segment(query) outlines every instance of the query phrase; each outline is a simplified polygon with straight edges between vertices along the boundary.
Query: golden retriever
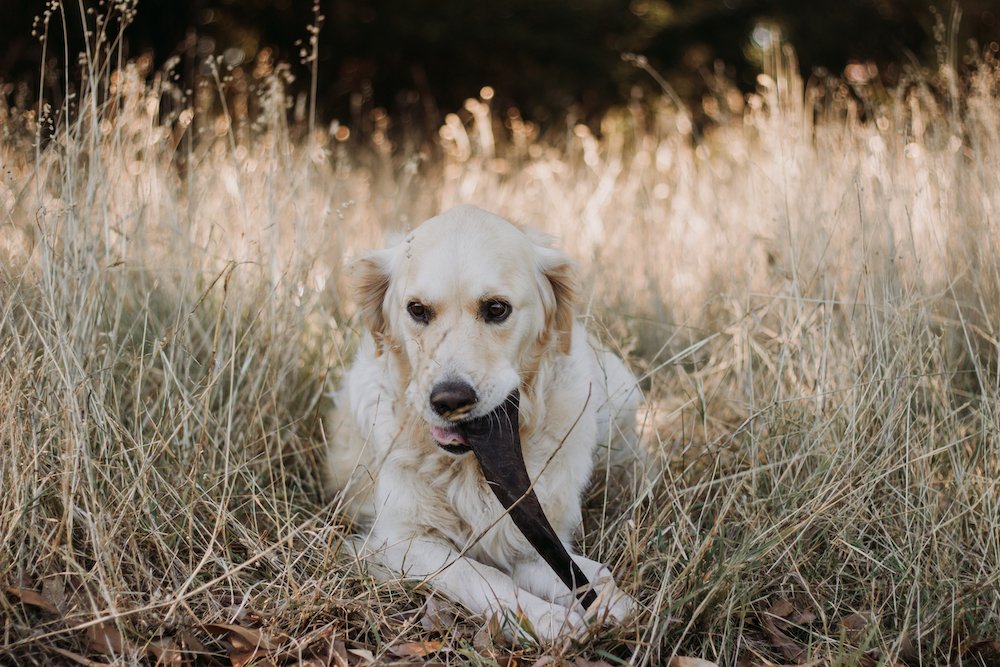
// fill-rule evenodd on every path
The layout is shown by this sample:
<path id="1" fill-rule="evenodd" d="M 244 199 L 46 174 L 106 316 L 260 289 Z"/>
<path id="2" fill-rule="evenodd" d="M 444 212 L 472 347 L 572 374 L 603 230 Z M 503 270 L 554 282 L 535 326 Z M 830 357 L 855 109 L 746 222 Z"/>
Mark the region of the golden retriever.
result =
<path id="1" fill-rule="evenodd" d="M 607 566 L 573 553 L 571 537 L 581 520 L 581 499 L 597 460 L 626 460 L 635 450 L 635 411 L 640 397 L 636 381 L 619 358 L 594 344 L 574 316 L 574 272 L 571 260 L 538 235 L 530 235 L 491 213 L 465 204 L 426 221 L 395 245 L 366 255 L 354 264 L 356 298 L 367 330 L 356 358 L 335 397 L 335 408 L 328 421 L 328 484 L 350 513 L 369 527 L 366 548 L 394 573 L 422 579 L 475 614 L 508 616 L 542 641 L 582 632 L 592 620 L 620 620 L 635 610 L 635 602 L 616 586 Z M 488 414 L 516 390 L 520 391 L 519 422 L 522 456 L 545 515 L 597 592 L 597 601 L 587 612 L 525 539 L 490 490 L 456 423 L 456 416 L 472 418 Z"/>

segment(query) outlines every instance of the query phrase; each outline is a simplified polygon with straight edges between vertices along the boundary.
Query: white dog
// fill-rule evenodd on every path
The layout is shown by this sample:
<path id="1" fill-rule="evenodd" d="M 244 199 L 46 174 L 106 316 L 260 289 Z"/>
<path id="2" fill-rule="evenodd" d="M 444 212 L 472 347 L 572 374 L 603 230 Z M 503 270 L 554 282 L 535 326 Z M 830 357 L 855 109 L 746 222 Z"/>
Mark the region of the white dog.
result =
<path id="1" fill-rule="evenodd" d="M 367 545 L 391 571 L 428 580 L 432 586 L 476 614 L 510 615 L 542 640 L 581 633 L 591 618 L 620 620 L 633 611 L 636 603 L 617 588 L 607 567 L 582 556 L 572 556 L 598 592 L 598 601 L 587 612 L 526 540 L 491 491 L 455 420 L 455 413 L 471 419 L 490 413 L 514 390 L 520 390 L 519 429 L 526 467 L 544 512 L 571 554 L 570 540 L 581 519 L 581 499 L 596 460 L 621 461 L 635 451 L 635 410 L 640 396 L 635 379 L 616 356 L 594 345 L 574 316 L 574 280 L 571 260 L 539 238 L 532 237 L 500 218 L 472 206 L 459 206 L 423 223 L 398 244 L 362 257 L 354 266 L 359 307 L 368 332 L 336 398 L 336 407 L 328 423 L 328 482 L 348 511 L 370 527 Z"/>

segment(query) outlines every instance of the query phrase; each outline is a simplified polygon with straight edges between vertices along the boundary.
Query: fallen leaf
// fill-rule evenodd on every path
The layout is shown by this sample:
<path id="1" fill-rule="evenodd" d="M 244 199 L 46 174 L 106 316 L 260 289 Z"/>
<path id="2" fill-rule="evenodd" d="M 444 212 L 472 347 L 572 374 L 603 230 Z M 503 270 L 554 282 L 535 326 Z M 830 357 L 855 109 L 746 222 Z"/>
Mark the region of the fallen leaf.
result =
<path id="1" fill-rule="evenodd" d="M 481 654 L 486 655 L 490 655 L 495 652 L 495 646 L 501 631 L 500 620 L 496 614 L 490 616 L 475 634 L 473 641 L 474 648 Z"/>
<path id="2" fill-rule="evenodd" d="M 105 663 L 102 663 L 91 660 L 79 654 L 53 646 L 46 646 L 45 648 L 54 652 L 77 664 L 83 665 L 86 667 L 107 667 Z"/>
<path id="3" fill-rule="evenodd" d="M 788 622 L 794 625 L 803 626 L 811 624 L 817 620 L 817 615 L 813 612 L 809 610 L 798 610 L 787 618 Z"/>
<path id="4" fill-rule="evenodd" d="M 870 621 L 868 616 L 858 613 L 854 613 L 840 619 L 840 623 L 845 629 L 855 631 L 862 631 L 867 627 Z"/>
<path id="5" fill-rule="evenodd" d="M 457 616 L 451 606 L 444 602 L 434 597 L 429 597 L 424 606 L 424 612 L 420 622 L 422 627 L 429 632 L 445 632 L 451 630 L 457 622 Z"/>
<path id="6" fill-rule="evenodd" d="M 410 642 L 389 647 L 388 651 L 394 655 L 401 658 L 413 658 L 424 657 L 438 653 L 444 648 L 444 642 L 440 641 L 422 641 L 418 642 Z"/>
<path id="7" fill-rule="evenodd" d="M 183 652 L 173 639 L 164 638 L 152 641 L 147 648 L 147 653 L 155 659 L 155 665 L 162 666 L 179 665 L 183 663 Z"/>
<path id="8" fill-rule="evenodd" d="M 216 637 L 227 639 L 236 651 L 245 652 L 256 650 L 271 652 L 277 649 L 263 633 L 256 629 L 232 624 L 212 623 L 201 626 Z"/>
<path id="9" fill-rule="evenodd" d="M 810 624 L 816 620 L 816 615 L 811 610 L 799 610 L 793 602 L 785 598 L 778 598 L 764 615 L 762 625 L 772 644 L 787 660 L 794 664 L 803 664 L 807 654 L 806 649 L 797 643 L 793 638 L 788 636 L 784 631 L 793 626 L 802 626 Z"/>
<path id="10" fill-rule="evenodd" d="M 352 654 L 363 659 L 368 663 L 375 663 L 375 658 L 371 651 L 366 649 L 350 648 L 346 650 L 351 654 Z"/>
<path id="11" fill-rule="evenodd" d="M 92 649 L 105 655 L 112 656 L 120 656 L 127 650 L 127 645 L 119 630 L 113 624 L 106 622 L 100 622 L 86 627 L 85 634 Z"/>
<path id="12" fill-rule="evenodd" d="M 919 662 L 920 652 L 916 643 L 913 633 L 907 633 L 898 639 L 898 653 L 900 658 L 905 662 Z"/>
<path id="13" fill-rule="evenodd" d="M 842 631 L 846 639 L 852 642 L 857 643 L 871 623 L 871 617 L 861 613 L 853 613 L 840 619 L 839 624 Z"/>
<path id="14" fill-rule="evenodd" d="M 53 574 L 43 578 L 41 582 L 42 594 L 45 598 L 53 603 L 60 611 L 64 615 L 71 610 L 71 603 L 67 589 L 67 583 L 64 576 L 57 574 Z"/>
<path id="15" fill-rule="evenodd" d="M 263 658 L 270 658 L 278 648 L 269 638 L 266 634 L 257 629 L 234 624 L 213 623 L 202 625 L 204 629 L 218 638 L 226 640 L 231 647 L 229 651 L 229 657 L 232 667 L 243 667 L 251 662 Z M 271 662 L 266 664 L 274 664 L 273 659 Z"/>
<path id="16" fill-rule="evenodd" d="M 194 654 L 196 656 L 208 655 L 212 653 L 210 649 L 196 637 L 185 629 L 177 633 L 182 645 L 186 652 Z"/>
<path id="17" fill-rule="evenodd" d="M 348 655 L 345 643 L 336 639 L 331 642 L 325 655 L 325 664 L 337 667 L 348 667 Z"/>
<path id="18" fill-rule="evenodd" d="M 785 629 L 790 625 L 801 626 L 811 624 L 817 620 L 816 614 L 810 610 L 806 609 L 805 610 L 799 609 L 789 600 L 785 598 L 780 598 L 771 607 L 767 612 L 775 617 L 774 621 L 777 627 L 781 629 Z"/>
<path id="19" fill-rule="evenodd" d="M 554 657 L 550 655 L 544 655 L 538 660 L 533 663 L 533 667 L 550 667 L 565 663 L 562 663 Z"/>
<path id="20" fill-rule="evenodd" d="M 788 600 L 780 599 L 764 614 L 762 625 L 772 644 L 785 658 L 795 664 L 800 664 L 805 660 L 806 651 L 778 628 L 778 621 L 785 622 L 785 617 L 794 613 L 794 607 Z"/>
<path id="21" fill-rule="evenodd" d="M 985 665 L 996 665 L 1000 664 L 1000 641 L 995 640 L 991 641 L 977 641 L 971 644 L 964 649 L 961 654 L 962 662 L 966 664 Z"/>
<path id="22" fill-rule="evenodd" d="M 40 593 L 31 589 L 11 586 L 6 588 L 7 592 L 19 598 L 23 604 L 35 607 L 56 615 L 60 613 L 56 605 L 51 602 Z"/>
<path id="23" fill-rule="evenodd" d="M 338 625 L 330 623 L 293 640 L 289 638 L 283 640 L 286 644 L 280 653 L 272 657 L 277 661 L 286 664 L 292 661 L 304 661 L 309 664 L 318 660 L 322 666 L 347 667 L 347 652 L 343 641 L 337 639 Z"/>
<path id="24" fill-rule="evenodd" d="M 767 613 L 782 619 L 787 618 L 795 612 L 795 606 L 787 599 L 781 598 L 774 603 L 773 603 Z"/>
<path id="25" fill-rule="evenodd" d="M 91 600 L 100 598 L 97 592 L 84 578 L 74 575 L 60 575 L 49 575 L 42 580 L 43 594 L 54 603 L 65 614 L 72 610 L 80 610 L 89 609 Z"/>
<path id="26" fill-rule="evenodd" d="M 572 664 L 575 667 L 611 667 L 610 663 L 603 660 L 592 661 L 581 657 L 577 657 Z"/>
<path id="27" fill-rule="evenodd" d="M 232 667 L 244 667 L 250 663 L 260 658 L 264 658 L 269 657 L 270 652 L 260 649 L 252 649 L 248 651 L 235 650 L 230 652 L 229 658 Z M 264 665 L 276 665 L 275 661 L 271 660 L 264 663 L 258 663 Z"/>
<path id="28" fill-rule="evenodd" d="M 669 663 L 669 667 L 718 667 L 717 663 L 697 658 L 679 656 L 675 656 Z"/>

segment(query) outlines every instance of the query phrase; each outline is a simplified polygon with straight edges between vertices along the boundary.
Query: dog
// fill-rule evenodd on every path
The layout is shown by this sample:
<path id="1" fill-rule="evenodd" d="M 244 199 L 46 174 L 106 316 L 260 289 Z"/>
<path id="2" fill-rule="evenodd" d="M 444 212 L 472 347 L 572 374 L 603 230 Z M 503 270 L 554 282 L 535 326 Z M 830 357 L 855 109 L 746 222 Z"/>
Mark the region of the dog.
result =
<path id="1" fill-rule="evenodd" d="M 543 236 L 525 232 L 501 218 L 471 205 L 461 205 L 423 223 L 399 242 L 361 257 L 352 266 L 358 308 L 365 330 L 355 361 L 334 396 L 334 408 L 327 422 L 327 486 L 347 513 L 368 528 L 365 548 L 393 573 L 423 580 L 476 615 L 505 617 L 541 642 L 583 633 L 596 622 L 621 621 L 636 611 L 636 602 L 617 587 L 607 566 L 572 551 L 571 539 L 581 520 L 581 501 L 596 463 L 618 465 L 636 457 L 635 413 L 641 395 L 635 378 L 617 356 L 595 344 L 573 314 L 576 291 L 574 263 Z M 599 596 L 586 611 L 519 531 L 491 491 L 455 420 L 480 417 L 495 409 L 515 390 L 520 392 L 518 424 L 524 462 L 545 515 Z"/>

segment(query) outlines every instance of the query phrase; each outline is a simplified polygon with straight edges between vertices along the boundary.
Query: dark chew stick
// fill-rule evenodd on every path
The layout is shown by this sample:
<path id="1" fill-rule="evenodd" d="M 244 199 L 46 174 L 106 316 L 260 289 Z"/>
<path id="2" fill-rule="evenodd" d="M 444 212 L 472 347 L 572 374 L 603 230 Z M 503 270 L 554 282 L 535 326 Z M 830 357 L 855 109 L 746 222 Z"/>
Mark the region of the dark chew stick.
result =
<path id="1" fill-rule="evenodd" d="M 459 427 L 464 433 L 492 490 L 527 540 L 580 601 L 588 609 L 597 597 L 584 574 L 570 556 L 542 510 L 527 473 L 521 448 L 518 415 L 519 393 L 516 389 L 495 411 L 482 417 L 464 422 Z"/>

